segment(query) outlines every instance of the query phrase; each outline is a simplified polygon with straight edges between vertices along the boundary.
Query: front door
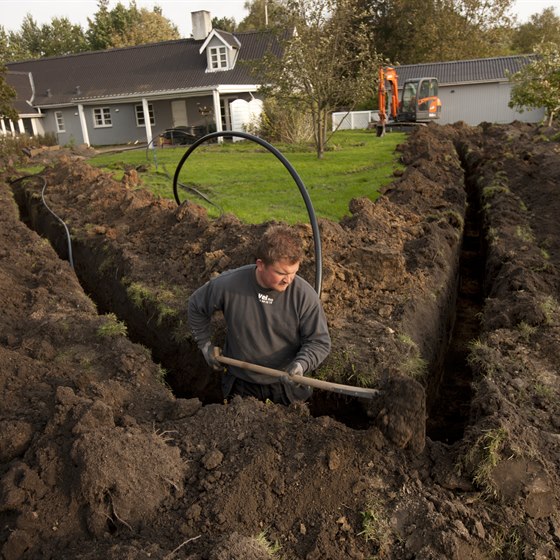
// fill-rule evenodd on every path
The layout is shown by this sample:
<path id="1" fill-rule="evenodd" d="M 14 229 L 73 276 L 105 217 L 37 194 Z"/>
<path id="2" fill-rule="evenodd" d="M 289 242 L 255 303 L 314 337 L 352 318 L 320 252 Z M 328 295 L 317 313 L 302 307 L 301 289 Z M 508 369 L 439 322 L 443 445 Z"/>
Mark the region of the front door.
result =
<path id="1" fill-rule="evenodd" d="M 175 100 L 171 102 L 173 125 L 174 128 L 181 126 L 187 126 L 188 124 L 186 100 L 182 99 L 183 100 Z"/>

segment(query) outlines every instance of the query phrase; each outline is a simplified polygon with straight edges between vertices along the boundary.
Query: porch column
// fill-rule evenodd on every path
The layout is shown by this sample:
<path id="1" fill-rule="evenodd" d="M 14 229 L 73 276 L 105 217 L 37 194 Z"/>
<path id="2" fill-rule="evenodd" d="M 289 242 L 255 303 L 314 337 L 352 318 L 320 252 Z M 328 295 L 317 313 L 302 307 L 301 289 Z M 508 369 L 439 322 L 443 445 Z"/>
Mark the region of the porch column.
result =
<path id="1" fill-rule="evenodd" d="M 222 118 L 220 104 L 220 97 L 219 92 L 216 88 L 213 92 L 213 98 L 214 112 L 216 128 L 217 133 L 223 131 L 222 124 Z M 223 137 L 219 137 L 217 142 L 222 143 L 223 141 Z"/>
<path id="2" fill-rule="evenodd" d="M 17 124 L 18 124 L 19 133 L 22 134 L 26 133 L 25 132 L 25 129 L 23 119 L 19 119 Z"/>
<path id="3" fill-rule="evenodd" d="M 78 111 L 81 129 L 84 144 L 86 144 L 89 148 L 90 143 L 86 120 L 84 110 L 83 104 L 78 104 Z"/>
<path id="4" fill-rule="evenodd" d="M 5 136 L 7 134 L 6 125 L 5 127 L 5 122 L 4 118 L 0 118 L 0 127 L 3 135 Z"/>
<path id="5" fill-rule="evenodd" d="M 10 119 L 9 121 L 11 133 L 14 138 L 16 135 L 16 130 L 15 132 L 14 122 Z"/>
<path id="6" fill-rule="evenodd" d="M 146 98 L 142 98 L 142 103 L 144 120 L 146 132 L 146 140 L 148 145 L 150 149 L 155 149 L 152 141 L 153 138 L 149 112 L 149 107 L 148 102 Z"/>

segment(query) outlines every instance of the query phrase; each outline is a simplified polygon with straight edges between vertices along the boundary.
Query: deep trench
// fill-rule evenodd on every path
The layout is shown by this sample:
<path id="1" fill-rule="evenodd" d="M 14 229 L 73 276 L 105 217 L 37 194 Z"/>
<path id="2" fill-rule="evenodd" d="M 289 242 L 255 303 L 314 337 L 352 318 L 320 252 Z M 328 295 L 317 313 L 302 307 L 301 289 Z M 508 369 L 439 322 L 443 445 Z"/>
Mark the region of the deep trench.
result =
<path id="1" fill-rule="evenodd" d="M 467 198 L 463 236 L 460 254 L 456 300 L 454 308 L 450 341 L 444 356 L 441 372 L 437 375 L 441 380 L 433 397 L 427 404 L 428 417 L 426 424 L 426 434 L 431 440 L 451 443 L 461 440 L 469 420 L 472 397 L 472 370 L 468 362 L 469 344 L 479 336 L 481 328 L 480 320 L 484 299 L 485 250 L 481 231 L 482 227 L 481 222 L 480 199 L 476 183 L 462 157 L 464 171 L 464 182 Z M 459 157 L 463 150 L 458 147 Z"/>
<path id="2" fill-rule="evenodd" d="M 483 250 L 481 246 L 479 206 L 475 185 L 465 172 L 465 185 L 468 201 L 459 267 L 459 275 L 456 301 L 449 312 L 452 316 L 450 342 L 448 347 L 441 350 L 437 363 L 442 365 L 432 367 L 429 375 L 432 385 L 427 391 L 427 412 L 426 433 L 431 439 L 451 443 L 462 438 L 470 411 L 472 374 L 467 362 L 468 342 L 476 338 L 480 328 L 478 317 L 482 307 L 482 279 L 484 268 Z M 169 334 L 176 326 L 172 324 L 157 323 L 153 320 L 156 310 L 138 308 L 129 299 L 122 281 L 125 271 L 112 271 L 101 278 L 102 263 L 106 258 L 102 247 L 88 244 L 75 237 L 72 241 L 76 275 L 86 293 L 96 304 L 100 313 L 113 313 L 126 324 L 129 338 L 151 350 L 153 359 L 167 371 L 166 381 L 175 395 L 181 398 L 198 398 L 205 404 L 222 402 L 220 375 L 210 373 L 200 353 L 192 343 L 176 343 Z M 39 198 L 23 188 L 13 188 L 22 221 L 31 229 L 49 240 L 61 259 L 68 260 L 68 245 L 63 227 L 42 205 Z M 367 429 L 373 423 L 367 413 L 368 405 L 362 399 L 316 390 L 309 403 L 312 416 L 328 415 L 354 429 Z M 184 373 L 187 369 L 191 372 L 186 378 Z"/>

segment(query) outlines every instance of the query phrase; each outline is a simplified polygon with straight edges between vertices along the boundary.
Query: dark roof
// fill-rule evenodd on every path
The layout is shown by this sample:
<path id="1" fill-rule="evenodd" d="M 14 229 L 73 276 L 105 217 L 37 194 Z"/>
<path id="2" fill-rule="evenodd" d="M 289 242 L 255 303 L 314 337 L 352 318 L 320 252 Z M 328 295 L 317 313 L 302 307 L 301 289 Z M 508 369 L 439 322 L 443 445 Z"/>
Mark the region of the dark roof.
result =
<path id="1" fill-rule="evenodd" d="M 241 45 L 235 68 L 227 71 L 207 72 L 207 61 L 205 53 L 200 54 L 199 49 L 205 41 L 190 39 L 184 39 L 117 49 L 38 59 L 6 64 L 9 71 L 32 72 L 35 88 L 35 104 L 41 106 L 61 104 L 74 104 L 91 98 L 142 95 L 209 87 L 226 84 L 231 85 L 255 84 L 255 80 L 246 61 L 260 59 L 269 51 L 278 53 L 279 47 L 273 35 L 267 32 L 248 32 L 235 34 Z"/>
<path id="2" fill-rule="evenodd" d="M 28 101 L 33 102 L 33 86 L 32 79 L 29 72 L 20 72 L 8 71 L 5 76 L 6 78 L 6 82 L 16 90 L 17 96 L 13 104 L 14 107 L 19 114 L 28 114 L 37 113 L 37 109 L 30 105 Z"/>
<path id="3" fill-rule="evenodd" d="M 215 30 L 216 32 L 227 45 L 234 48 L 238 48 L 240 47 L 240 43 L 238 39 L 232 33 L 219 30 Z"/>
<path id="4" fill-rule="evenodd" d="M 535 59 L 535 55 L 518 55 L 481 59 L 409 65 L 396 66 L 400 84 L 408 79 L 422 77 L 436 77 L 440 85 L 446 85 L 468 83 L 484 82 L 507 81 L 507 72 L 514 73 Z"/>

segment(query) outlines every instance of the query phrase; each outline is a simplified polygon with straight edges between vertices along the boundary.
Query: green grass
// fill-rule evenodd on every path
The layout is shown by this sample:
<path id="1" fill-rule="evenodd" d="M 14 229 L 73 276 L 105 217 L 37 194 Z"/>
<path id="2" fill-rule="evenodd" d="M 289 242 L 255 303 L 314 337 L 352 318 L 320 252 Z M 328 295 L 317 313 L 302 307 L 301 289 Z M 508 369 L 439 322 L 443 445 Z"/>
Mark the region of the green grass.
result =
<path id="1" fill-rule="evenodd" d="M 182 168 L 179 182 L 196 189 L 215 204 L 211 205 L 195 194 L 180 188 L 179 195 L 181 201 L 188 199 L 206 207 L 212 217 L 218 216 L 221 211 L 234 214 L 247 223 L 261 223 L 272 219 L 292 223 L 309 221 L 306 205 L 296 183 L 282 163 L 271 153 L 254 142 L 244 141 L 202 145 L 192 152 Z M 340 131 L 334 134 L 323 159 L 318 160 L 312 148 L 306 146 L 274 145 L 289 161 L 301 179 L 308 193 L 317 216 L 337 221 L 349 214 L 348 203 L 353 198 L 366 196 L 373 200 L 378 197 L 379 189 L 394 180 L 393 171 L 402 168 L 394 148 L 405 139 L 404 133 L 390 133 L 379 139 L 373 131 Z M 134 150 L 118 153 L 98 155 L 89 161 L 92 165 L 111 170 L 119 180 L 126 165 L 148 165 L 148 172 L 141 172 L 142 186 L 165 198 L 173 198 L 172 179 L 178 164 L 188 147 L 181 147 Z"/>

